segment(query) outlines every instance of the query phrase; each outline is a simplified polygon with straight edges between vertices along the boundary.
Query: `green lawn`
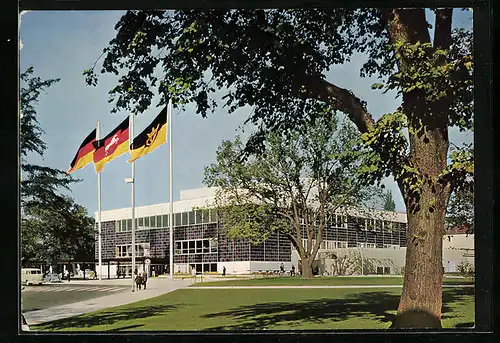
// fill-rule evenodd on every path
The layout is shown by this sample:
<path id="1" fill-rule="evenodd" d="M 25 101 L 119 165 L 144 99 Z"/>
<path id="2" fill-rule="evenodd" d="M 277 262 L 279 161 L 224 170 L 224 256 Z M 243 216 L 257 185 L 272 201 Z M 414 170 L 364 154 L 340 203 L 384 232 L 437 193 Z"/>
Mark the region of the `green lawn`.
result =
<path id="1" fill-rule="evenodd" d="M 30 327 L 34 331 L 131 331 L 238 330 L 297 330 L 380 329 L 388 328 L 393 320 L 399 300 L 401 290 L 380 288 L 359 290 L 351 289 L 291 289 L 182 289 L 157 297 L 131 304 Z M 473 326 L 474 318 L 474 288 L 469 288 L 443 289 L 443 326 L 447 328 Z"/>
<path id="2" fill-rule="evenodd" d="M 242 280 L 215 281 L 211 282 L 201 282 L 191 285 L 196 287 L 205 286 L 303 286 L 314 286 L 357 285 L 402 285 L 403 281 L 403 278 L 398 276 L 390 277 L 318 277 L 310 279 L 299 277 L 280 277 L 258 278 Z M 474 279 L 470 278 L 444 278 L 443 284 L 474 284 Z"/>

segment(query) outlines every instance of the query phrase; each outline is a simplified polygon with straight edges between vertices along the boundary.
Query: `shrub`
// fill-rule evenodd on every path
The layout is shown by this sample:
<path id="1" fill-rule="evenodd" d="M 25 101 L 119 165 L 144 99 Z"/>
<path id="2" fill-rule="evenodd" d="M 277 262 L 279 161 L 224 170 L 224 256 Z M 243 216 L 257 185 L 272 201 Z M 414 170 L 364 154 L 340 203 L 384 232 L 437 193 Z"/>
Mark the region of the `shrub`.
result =
<path id="1" fill-rule="evenodd" d="M 460 275 L 464 277 L 469 277 L 474 275 L 474 267 L 470 262 L 466 261 L 461 261 L 456 267 L 456 269 L 459 274 Z"/>

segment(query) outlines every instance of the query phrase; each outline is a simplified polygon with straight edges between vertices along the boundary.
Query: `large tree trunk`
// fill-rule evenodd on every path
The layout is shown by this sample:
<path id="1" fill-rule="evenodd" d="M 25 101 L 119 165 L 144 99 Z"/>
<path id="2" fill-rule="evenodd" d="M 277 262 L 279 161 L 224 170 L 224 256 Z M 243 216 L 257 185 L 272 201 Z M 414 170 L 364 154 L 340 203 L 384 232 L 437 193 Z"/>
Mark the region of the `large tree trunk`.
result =
<path id="1" fill-rule="evenodd" d="M 407 209 L 408 235 L 404 281 L 402 294 L 398 310 L 398 317 L 406 311 L 418 313 L 418 317 L 424 318 L 423 312 L 435 317 L 440 324 L 442 301 L 442 280 L 443 276 L 442 255 L 442 240 L 444 229 L 444 222 L 450 191 L 450 184 L 439 179 L 446 166 L 446 161 L 449 144 L 448 135 L 448 105 L 447 101 L 428 102 L 425 92 L 419 89 L 413 89 L 403 93 L 403 111 L 408 119 L 410 127 L 410 145 L 409 166 L 412 170 L 398 179 L 398 183 L 405 200 Z M 387 11 L 388 30 L 391 43 L 429 43 L 430 39 L 424 9 L 401 9 Z M 450 42 L 451 9 L 438 12 L 438 23 L 435 35 L 435 46 L 446 48 Z M 398 62 L 398 68 L 401 73 L 412 73 L 410 66 L 415 61 L 407 60 L 403 57 Z M 426 52 L 431 62 L 432 50 Z M 415 325 L 406 323 L 407 327 Z"/>
<path id="2" fill-rule="evenodd" d="M 441 318 L 442 298 L 442 280 L 443 276 L 442 253 L 442 241 L 444 224 L 445 204 L 446 200 L 444 196 L 437 197 L 431 190 L 429 186 L 425 186 L 422 190 L 419 203 L 422 209 L 416 213 L 407 212 L 408 226 L 408 236 L 403 289 L 398 312 L 402 312 L 409 309 L 422 309 L 432 313 L 437 317 Z M 433 203 L 436 197 L 433 213 L 429 211 L 429 204 Z"/>
<path id="3" fill-rule="evenodd" d="M 399 184 L 404 190 L 407 211 L 408 233 L 404 281 L 402 295 L 398 309 L 398 313 L 408 310 L 423 310 L 441 319 L 443 266 L 442 261 L 442 242 L 446 209 L 450 193 L 450 184 L 441 181 L 440 176 L 446 166 L 446 162 L 448 147 L 447 117 L 438 106 L 434 106 L 434 113 L 412 113 L 414 118 L 424 118 L 423 124 L 426 128 L 426 133 L 410 134 L 410 159 L 412 164 L 418 171 L 418 180 L 422 183 L 416 192 L 410 190 L 408 185 Z M 415 98 L 410 95 L 406 95 L 403 100 L 409 110 L 424 108 L 423 104 L 414 107 Z M 418 124 L 413 122 L 414 127 L 418 129 Z"/>
<path id="4" fill-rule="evenodd" d="M 313 271 L 312 267 L 314 259 L 311 258 L 301 257 L 301 263 L 302 277 L 307 278 L 312 278 L 313 276 Z"/>

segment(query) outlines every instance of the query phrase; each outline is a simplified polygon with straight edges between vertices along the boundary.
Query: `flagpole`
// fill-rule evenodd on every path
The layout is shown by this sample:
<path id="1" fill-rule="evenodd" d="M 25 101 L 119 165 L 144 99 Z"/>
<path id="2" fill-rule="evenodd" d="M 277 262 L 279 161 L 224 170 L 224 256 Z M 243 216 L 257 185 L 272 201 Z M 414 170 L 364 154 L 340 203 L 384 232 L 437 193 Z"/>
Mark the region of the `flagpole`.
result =
<path id="1" fill-rule="evenodd" d="M 101 172 L 98 172 L 97 175 L 98 181 L 97 179 L 98 187 L 98 253 L 99 273 L 99 281 L 102 281 L 102 249 L 101 226 Z M 101 122 L 97 121 L 96 134 L 96 140 L 97 142 L 100 138 L 100 123 Z"/>
<path id="2" fill-rule="evenodd" d="M 134 271 L 135 273 L 135 260 L 136 256 L 135 251 L 135 197 L 135 164 L 133 160 L 131 163 L 131 176 L 132 182 L 131 196 L 132 218 L 132 233 L 131 231 L 132 239 L 132 293 L 135 289 Z M 133 143 L 134 133 L 134 118 L 132 113 L 130 116 L 130 129 L 129 142 Z"/>
<path id="3" fill-rule="evenodd" d="M 173 247 L 173 189 L 172 182 L 173 178 L 172 157 L 172 102 L 169 98 L 169 110 L 167 115 L 169 118 L 167 117 L 167 123 L 169 130 L 169 155 L 170 165 L 169 169 L 170 205 L 169 226 L 170 230 L 169 230 L 170 260 L 170 279 L 172 280 L 174 279 L 173 268 L 174 270 L 173 257 L 174 250 Z"/>

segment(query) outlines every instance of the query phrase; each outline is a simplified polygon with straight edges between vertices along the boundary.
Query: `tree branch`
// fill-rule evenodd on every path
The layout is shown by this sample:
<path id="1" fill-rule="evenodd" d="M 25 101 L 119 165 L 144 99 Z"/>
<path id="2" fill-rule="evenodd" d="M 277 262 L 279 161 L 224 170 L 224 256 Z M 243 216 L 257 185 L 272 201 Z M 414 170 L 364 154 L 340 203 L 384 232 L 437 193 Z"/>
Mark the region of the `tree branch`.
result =
<path id="1" fill-rule="evenodd" d="M 436 49 L 447 49 L 451 46 L 452 42 L 451 32 L 452 24 L 452 16 L 453 8 L 446 8 L 444 9 L 440 9 L 436 11 L 435 24 L 434 44 L 433 44 Z"/>
<path id="2" fill-rule="evenodd" d="M 318 76 L 304 76 L 301 83 L 305 86 L 308 92 L 308 97 L 315 98 L 324 102 L 332 104 L 336 109 L 346 113 L 349 118 L 357 127 L 360 132 L 363 133 L 370 131 L 375 124 L 373 117 L 368 112 L 361 100 L 354 95 L 351 91 L 339 87 L 329 82 Z"/>

